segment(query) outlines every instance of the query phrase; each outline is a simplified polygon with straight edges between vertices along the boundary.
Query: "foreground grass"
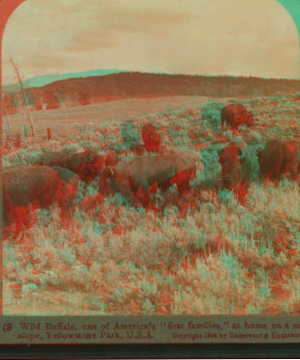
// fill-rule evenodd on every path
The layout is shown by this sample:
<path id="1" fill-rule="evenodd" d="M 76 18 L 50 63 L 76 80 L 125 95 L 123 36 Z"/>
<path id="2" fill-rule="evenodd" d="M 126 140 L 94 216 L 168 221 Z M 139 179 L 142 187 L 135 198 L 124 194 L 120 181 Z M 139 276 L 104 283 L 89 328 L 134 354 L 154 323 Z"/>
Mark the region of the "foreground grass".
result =
<path id="1" fill-rule="evenodd" d="M 299 189 L 297 185 L 287 181 L 274 190 L 273 185 L 253 185 L 249 192 L 249 208 L 241 206 L 230 192 L 223 203 L 216 193 L 205 191 L 198 197 L 195 208 L 189 210 L 186 216 L 182 216 L 183 210 L 173 206 L 168 207 L 161 216 L 155 216 L 155 211 L 125 207 L 118 197 L 108 198 L 100 204 L 97 200 L 86 208 L 78 206 L 71 220 L 61 224 L 58 208 L 36 211 L 35 225 L 29 230 L 21 243 L 5 242 L 4 251 L 5 255 L 4 266 L 6 284 L 5 309 L 15 308 L 17 303 L 29 308 L 30 304 L 43 303 L 45 311 L 60 304 L 62 313 L 65 306 L 77 313 L 92 311 L 101 314 L 243 314 L 251 313 L 268 314 L 296 314 L 299 309 L 299 243 L 300 239 L 299 218 Z M 16 282 L 21 285 L 18 293 L 12 285 Z M 31 311 L 35 313 L 35 304 Z"/>

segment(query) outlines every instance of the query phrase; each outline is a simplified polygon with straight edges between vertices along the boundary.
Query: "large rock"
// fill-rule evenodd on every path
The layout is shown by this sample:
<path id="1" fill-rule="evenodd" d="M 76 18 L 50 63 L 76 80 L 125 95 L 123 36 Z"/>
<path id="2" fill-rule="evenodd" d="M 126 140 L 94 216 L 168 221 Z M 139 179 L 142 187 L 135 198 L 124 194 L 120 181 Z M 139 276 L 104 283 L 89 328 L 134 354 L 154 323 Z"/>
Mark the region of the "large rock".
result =
<path id="1" fill-rule="evenodd" d="M 240 126 L 244 124 L 248 127 L 254 125 L 254 120 L 253 113 L 249 110 L 248 110 L 240 103 L 239 102 L 235 103 L 229 104 L 224 107 L 221 112 L 221 119 L 222 125 L 223 127 L 225 122 L 227 125 L 236 130 Z"/>
<path id="2" fill-rule="evenodd" d="M 262 175 L 266 178 L 273 179 L 280 179 L 282 175 L 289 174 L 292 178 L 296 178 L 300 171 L 300 145 L 298 141 L 292 140 L 268 140 L 263 150 L 257 152 L 257 155 L 260 167 L 260 171 Z"/>

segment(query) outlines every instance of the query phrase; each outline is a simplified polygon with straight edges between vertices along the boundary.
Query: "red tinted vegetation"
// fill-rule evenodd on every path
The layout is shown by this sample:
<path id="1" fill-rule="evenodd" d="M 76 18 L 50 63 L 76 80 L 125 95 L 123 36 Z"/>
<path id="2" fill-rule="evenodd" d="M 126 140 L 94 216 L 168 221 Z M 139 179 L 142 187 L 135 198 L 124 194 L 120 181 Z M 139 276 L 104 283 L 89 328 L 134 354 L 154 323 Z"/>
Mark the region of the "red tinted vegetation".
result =
<path id="1" fill-rule="evenodd" d="M 142 129 L 142 137 L 147 151 L 150 152 L 159 152 L 160 147 L 161 143 L 161 138 L 159 134 L 157 132 L 155 128 L 152 124 L 146 124 L 148 125 L 144 125 Z"/>

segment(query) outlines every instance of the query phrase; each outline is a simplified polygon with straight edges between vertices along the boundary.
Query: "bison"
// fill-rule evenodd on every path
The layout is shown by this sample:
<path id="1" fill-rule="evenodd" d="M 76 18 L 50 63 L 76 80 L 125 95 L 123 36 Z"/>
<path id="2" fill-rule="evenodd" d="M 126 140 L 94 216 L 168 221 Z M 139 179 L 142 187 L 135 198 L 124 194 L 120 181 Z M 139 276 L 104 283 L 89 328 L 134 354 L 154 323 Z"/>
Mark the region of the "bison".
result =
<path id="1" fill-rule="evenodd" d="M 78 180 L 76 174 L 72 173 L 68 169 L 52 168 L 46 166 L 38 165 L 17 164 L 15 165 L 7 166 L 3 168 L 3 219 L 5 227 L 10 224 L 16 222 L 19 229 L 22 224 L 17 224 L 20 220 L 17 215 L 20 209 L 28 209 L 32 205 L 36 207 L 43 208 L 51 205 L 54 201 L 58 201 L 63 208 L 67 209 L 73 200 L 78 187 Z"/>
<path id="2" fill-rule="evenodd" d="M 176 183 L 179 193 L 189 190 L 189 182 L 196 170 L 195 162 L 181 156 L 179 157 L 174 154 L 156 155 L 152 155 L 135 157 L 130 159 L 127 159 L 118 165 L 115 169 L 111 171 L 110 181 L 111 187 L 114 192 L 119 192 L 126 196 L 132 197 L 138 190 L 141 191 L 147 192 L 151 186 L 156 186 L 164 190 L 168 189 L 172 184 Z"/>
<path id="3" fill-rule="evenodd" d="M 242 164 L 245 160 L 244 149 L 239 144 L 231 143 L 226 147 L 219 151 L 219 162 L 222 168 L 222 181 L 223 187 L 232 190 L 236 184 L 241 183 L 244 179 L 244 175 L 242 167 Z"/>
<path id="4" fill-rule="evenodd" d="M 298 175 L 300 171 L 300 145 L 298 141 L 292 140 L 281 140 L 275 139 L 267 141 L 263 150 L 257 152 L 257 157 L 259 162 L 261 175 L 270 180 L 280 179 L 281 175 L 290 174 L 291 178 L 295 179 Z"/>
<path id="5" fill-rule="evenodd" d="M 111 180 L 111 187 L 115 192 L 119 192 L 125 195 L 131 195 L 131 193 L 136 191 L 139 187 L 145 190 L 156 182 L 160 188 L 167 189 L 170 185 L 171 178 L 176 175 L 177 169 L 176 159 L 175 156 L 169 155 L 162 155 L 160 156 L 139 156 L 131 158 L 128 158 L 118 165 L 112 173 Z"/>
<path id="6" fill-rule="evenodd" d="M 239 126 L 243 125 L 244 124 L 248 127 L 253 126 L 254 122 L 254 119 L 253 114 L 251 111 L 246 109 L 241 103 L 234 103 L 226 105 L 222 110 L 221 113 L 221 122 L 223 127 L 225 122 L 229 126 L 235 130 L 239 128 Z"/>
<path id="7" fill-rule="evenodd" d="M 233 192 L 237 198 L 240 203 L 244 205 L 246 201 L 247 190 L 249 185 L 250 176 L 249 169 L 249 162 L 250 164 L 250 170 L 253 170 L 253 166 L 249 160 L 246 155 L 247 151 L 241 144 L 231 143 L 226 147 L 219 152 L 219 162 L 222 168 L 222 186 L 227 189 Z"/>
<path id="8" fill-rule="evenodd" d="M 56 166 L 67 169 L 79 175 L 80 179 L 83 181 L 89 182 L 99 175 L 104 163 L 104 158 L 94 150 L 87 148 L 86 149 L 80 148 L 72 148 L 68 149 L 66 148 L 64 149 L 46 153 L 42 155 L 36 160 L 36 164 L 44 165 L 52 167 Z"/>

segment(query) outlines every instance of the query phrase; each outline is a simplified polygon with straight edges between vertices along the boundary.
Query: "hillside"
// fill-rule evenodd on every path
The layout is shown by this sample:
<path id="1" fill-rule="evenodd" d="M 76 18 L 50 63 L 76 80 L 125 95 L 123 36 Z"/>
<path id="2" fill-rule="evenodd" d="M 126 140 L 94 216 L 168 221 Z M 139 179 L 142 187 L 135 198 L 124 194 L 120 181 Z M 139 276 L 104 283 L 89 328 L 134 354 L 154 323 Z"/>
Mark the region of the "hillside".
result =
<path id="1" fill-rule="evenodd" d="M 26 102 L 22 95 L 17 93 L 4 93 L 4 104 L 9 113 L 14 112 L 13 108 L 26 104 L 33 107 L 34 110 L 53 109 L 64 107 L 70 107 L 78 105 L 84 105 L 123 98 L 130 98 L 160 96 L 167 96 L 184 95 L 188 96 L 225 97 L 246 97 L 276 95 L 299 92 L 300 80 L 271 79 L 265 79 L 250 77 L 206 76 L 173 75 L 137 73 L 121 73 L 83 78 L 74 78 L 66 80 L 57 81 L 42 87 L 33 87 L 26 90 Z"/>

